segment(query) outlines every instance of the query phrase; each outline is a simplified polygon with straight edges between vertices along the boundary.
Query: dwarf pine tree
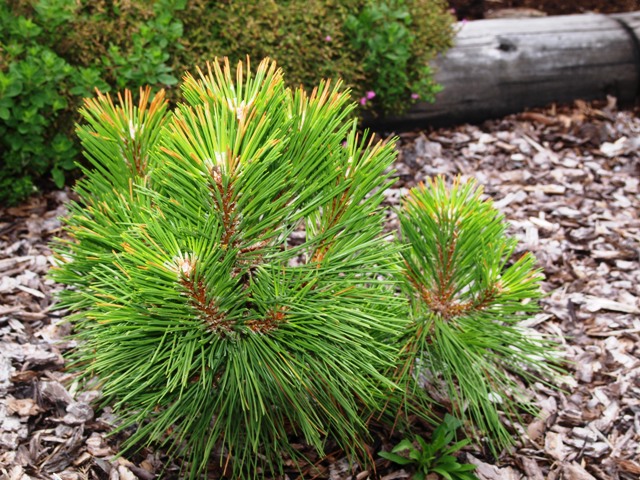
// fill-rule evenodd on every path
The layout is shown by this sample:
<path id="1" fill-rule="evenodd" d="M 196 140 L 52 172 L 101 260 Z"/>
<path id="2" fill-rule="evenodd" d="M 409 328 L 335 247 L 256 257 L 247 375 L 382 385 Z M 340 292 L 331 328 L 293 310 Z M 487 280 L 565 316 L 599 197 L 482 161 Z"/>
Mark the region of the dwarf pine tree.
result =
<path id="1" fill-rule="evenodd" d="M 515 243 L 504 236 L 504 222 L 489 203 L 480 201 L 472 183 L 447 189 L 442 180 L 412 192 L 401 211 L 402 239 L 393 242 L 383 234 L 385 212 L 381 205 L 395 155 L 393 144 L 361 140 L 349 115 L 353 108 L 339 84 L 323 83 L 309 95 L 287 89 L 273 61 L 263 60 L 254 73 L 247 62 L 233 71 L 227 62 L 211 64 L 195 77 L 187 74 L 182 89 L 184 101 L 169 112 L 162 91 L 153 97 L 144 89 L 137 104 L 127 92 L 115 102 L 104 94 L 86 102 L 82 112 L 85 122 L 78 130 L 90 166 L 76 188 L 78 198 L 65 222 L 68 237 L 54 245 L 60 262 L 52 278 L 70 287 L 61 294 L 61 306 L 69 309 L 79 347 L 72 353 L 73 366 L 85 382 L 99 385 L 103 404 L 113 405 L 120 419 L 119 428 L 133 432 L 124 445 L 129 448 L 154 443 L 188 459 L 186 474 L 195 479 L 213 459 L 233 478 L 283 472 L 284 456 L 300 456 L 288 439 L 301 438 L 321 454 L 329 437 L 353 459 L 366 457 L 369 416 L 407 404 L 426 417 L 430 406 L 417 382 L 427 375 L 443 380 L 457 412 L 474 420 L 479 429 L 503 441 L 507 436 L 498 418 L 498 397 L 507 405 L 517 386 L 506 370 L 529 377 L 547 369 L 543 353 L 548 343 L 517 327 L 516 321 L 533 309 L 524 300 L 537 297 L 539 276 L 530 255 L 507 267 Z"/>
<path id="2" fill-rule="evenodd" d="M 87 102 L 83 114 L 87 123 L 78 130 L 92 168 L 77 188 L 80 198 L 67 222 L 72 240 L 57 247 L 65 262 L 54 275 L 58 281 L 78 288 L 64 292 L 63 304 L 78 312 L 72 318 L 81 345 L 74 359 L 86 378 L 100 378 L 104 401 L 116 405 L 122 427 L 137 426 L 128 443 L 166 442 L 169 451 L 188 450 L 194 475 L 204 469 L 212 453 L 219 453 L 233 475 L 256 471 L 259 465 L 278 471 L 284 451 L 295 455 L 286 438 L 296 433 L 321 452 L 328 433 L 345 451 L 362 456 L 367 434 L 364 414 L 379 409 L 392 386 L 380 373 L 394 365 L 393 343 L 381 342 L 402 332 L 404 320 L 397 315 L 401 300 L 393 294 L 390 271 L 396 262 L 397 248 L 381 239 L 384 215 L 380 205 L 393 155 L 393 145 L 361 143 L 349 115 L 348 97 L 336 85 L 322 84 L 311 95 L 286 89 L 280 72 L 271 61 L 263 61 L 254 74 L 240 63 L 235 73 L 214 63 L 196 79 L 187 75 L 183 88 L 185 102 L 168 115 L 161 93 L 149 103 L 146 91 L 136 106 L 128 93 L 117 106 L 105 95 Z"/>
<path id="3" fill-rule="evenodd" d="M 558 358 L 551 340 L 519 324 L 538 310 L 539 306 L 534 300 L 541 297 L 540 283 L 543 274 L 535 268 L 535 258 L 529 252 L 512 262 L 517 240 L 507 237 L 504 218 L 489 200 L 481 199 L 482 189 L 473 181 L 462 183 L 458 178 L 449 188 L 441 176 L 413 189 L 406 198 L 400 216 L 403 265 L 400 281 L 410 304 L 410 323 L 401 340 L 403 358 L 399 372 L 419 382 L 428 384 L 427 389 L 439 390 L 439 396 L 448 398 L 454 412 L 461 418 L 471 418 L 477 435 L 488 435 L 489 446 L 495 453 L 512 443 L 513 438 L 500 419 L 501 413 L 517 420 L 519 410 L 534 411 L 531 404 L 522 397 L 522 382 L 549 381 L 558 375 Z"/>

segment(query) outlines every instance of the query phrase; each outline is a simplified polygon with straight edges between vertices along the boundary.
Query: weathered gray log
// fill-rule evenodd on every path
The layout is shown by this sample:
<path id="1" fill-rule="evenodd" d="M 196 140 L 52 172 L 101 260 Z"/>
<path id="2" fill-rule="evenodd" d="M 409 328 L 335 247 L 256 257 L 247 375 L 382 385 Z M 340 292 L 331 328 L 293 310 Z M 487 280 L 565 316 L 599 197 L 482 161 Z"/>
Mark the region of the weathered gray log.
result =
<path id="1" fill-rule="evenodd" d="M 616 96 L 620 103 L 631 103 L 637 99 L 640 76 L 640 45 L 637 38 L 640 33 L 640 12 L 614 15 L 586 14 L 537 18 L 481 20 L 461 24 L 453 48 L 435 62 L 436 73 L 435 78 L 444 88 L 436 97 L 436 103 L 419 103 L 403 116 L 366 121 L 370 125 L 423 126 L 479 121 L 521 111 L 526 108 L 546 105 L 555 102 L 570 102 L 576 99 L 592 100 L 610 95 Z"/>

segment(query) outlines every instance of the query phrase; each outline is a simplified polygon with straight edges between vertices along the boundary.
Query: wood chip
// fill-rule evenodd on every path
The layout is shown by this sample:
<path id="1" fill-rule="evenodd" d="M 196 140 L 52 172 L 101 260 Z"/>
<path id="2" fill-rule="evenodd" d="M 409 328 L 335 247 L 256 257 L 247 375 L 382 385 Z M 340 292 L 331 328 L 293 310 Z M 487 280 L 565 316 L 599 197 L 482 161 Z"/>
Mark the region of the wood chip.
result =
<path id="1" fill-rule="evenodd" d="M 618 460 L 618 465 L 622 471 L 630 473 L 640 475 L 640 465 L 637 461 L 631 460 Z"/>
<path id="2" fill-rule="evenodd" d="M 37 290 L 21 285 L 16 285 L 16 288 L 32 295 L 39 298 L 45 298 L 45 294 Z"/>
<path id="3" fill-rule="evenodd" d="M 32 398 L 16 399 L 12 397 L 8 397 L 6 401 L 7 410 L 9 414 L 15 414 L 22 417 L 26 417 L 36 415 L 43 411 Z"/>
<path id="4" fill-rule="evenodd" d="M 562 185 L 546 184 L 541 184 L 533 186 L 525 186 L 523 190 L 530 192 L 538 192 L 546 194 L 555 195 L 563 195 L 566 191 L 566 187 Z"/>
<path id="5" fill-rule="evenodd" d="M 583 303 L 586 310 L 590 312 L 597 312 L 603 310 L 636 314 L 640 313 L 640 309 L 635 305 L 619 302 L 605 298 L 588 295 L 579 294 L 571 296 L 574 303 Z"/>
<path id="6" fill-rule="evenodd" d="M 638 254 L 632 251 L 610 250 L 591 250 L 591 256 L 596 259 L 612 260 L 623 259 L 633 259 L 637 258 Z"/>
<path id="7" fill-rule="evenodd" d="M 523 120 L 536 122 L 537 123 L 541 123 L 548 126 L 558 123 L 558 119 L 550 117 L 544 114 L 537 112 L 525 112 L 521 114 L 520 113 L 519 118 Z"/>
<path id="8" fill-rule="evenodd" d="M 28 256 L 11 257 L 3 259 L 0 259 L 0 272 L 5 272 L 13 269 L 17 266 L 29 262 L 35 257 L 31 255 L 26 255 Z"/>
<path id="9" fill-rule="evenodd" d="M 545 480 L 545 478 L 542 470 L 538 464 L 533 458 L 525 457 L 518 457 L 522 463 L 525 472 L 529 480 Z"/>
<path id="10" fill-rule="evenodd" d="M 595 480 L 597 479 L 590 474 L 581 466 L 575 462 L 573 462 L 570 464 L 564 465 L 563 470 L 566 480 Z"/>
<path id="11" fill-rule="evenodd" d="M 481 461 L 472 455 L 467 453 L 467 462 L 476 465 L 476 469 L 473 473 L 483 480 L 520 480 L 520 476 L 513 468 L 509 467 L 500 468 L 496 466 Z"/>
<path id="12" fill-rule="evenodd" d="M 112 449 L 107 445 L 104 438 L 99 433 L 95 432 L 85 441 L 87 450 L 90 454 L 96 457 L 106 457 L 112 455 L 113 453 Z"/>
<path id="13" fill-rule="evenodd" d="M 562 461 L 566 458 L 570 451 L 565 446 L 563 440 L 563 435 L 559 433 L 555 432 L 548 432 L 545 438 L 545 442 L 544 449 L 547 454 L 556 460 Z"/>

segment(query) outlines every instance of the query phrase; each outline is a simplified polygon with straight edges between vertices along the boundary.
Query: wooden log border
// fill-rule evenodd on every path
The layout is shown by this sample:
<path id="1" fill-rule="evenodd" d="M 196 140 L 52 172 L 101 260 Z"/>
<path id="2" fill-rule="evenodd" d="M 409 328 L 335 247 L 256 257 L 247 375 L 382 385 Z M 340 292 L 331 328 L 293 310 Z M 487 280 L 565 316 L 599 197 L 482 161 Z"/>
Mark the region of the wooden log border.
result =
<path id="1" fill-rule="evenodd" d="M 435 103 L 418 102 L 405 115 L 385 118 L 364 118 L 363 125 L 370 127 L 416 128 L 480 121 L 554 103 L 569 103 L 576 99 L 592 100 L 614 95 L 622 105 L 634 104 L 640 96 L 640 12 L 610 15 L 588 14 L 517 19 L 498 19 L 473 21 L 459 24 L 454 46 L 444 55 L 434 61 L 436 81 L 445 88 L 437 94 Z"/>

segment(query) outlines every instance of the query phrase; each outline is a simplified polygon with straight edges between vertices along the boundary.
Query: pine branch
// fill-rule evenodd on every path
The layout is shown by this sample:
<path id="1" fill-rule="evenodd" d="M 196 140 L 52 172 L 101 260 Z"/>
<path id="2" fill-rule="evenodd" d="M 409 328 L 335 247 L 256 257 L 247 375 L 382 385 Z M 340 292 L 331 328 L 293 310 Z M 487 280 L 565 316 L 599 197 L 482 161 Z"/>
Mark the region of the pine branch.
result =
<path id="1" fill-rule="evenodd" d="M 536 304 L 529 301 L 540 297 L 539 283 L 542 275 L 532 267 L 535 261 L 529 253 L 507 267 L 516 244 L 505 235 L 506 223 L 490 202 L 481 200 L 482 191 L 473 180 L 464 184 L 458 179 L 448 188 L 443 178 L 438 178 L 411 191 L 400 214 L 401 231 L 408 249 L 403 252 L 404 266 L 403 273 L 405 290 L 412 304 L 412 322 L 403 342 L 404 366 L 399 375 L 407 381 L 426 374 L 436 386 L 440 377 L 444 380 L 446 393 L 453 401 L 453 407 L 461 418 L 471 417 L 479 435 L 490 435 L 497 450 L 511 443 L 513 439 L 501 423 L 499 409 L 516 418 L 520 409 L 530 410 L 532 406 L 510 397 L 510 392 L 517 392 L 519 387 L 506 371 L 511 371 L 523 378 L 534 382 L 538 376 L 547 377 L 556 371 L 557 360 L 552 358 L 553 345 L 548 339 L 532 337 L 515 325 L 536 310 Z"/>

